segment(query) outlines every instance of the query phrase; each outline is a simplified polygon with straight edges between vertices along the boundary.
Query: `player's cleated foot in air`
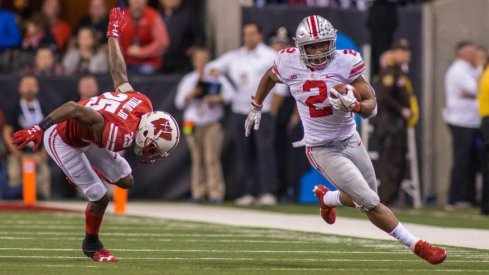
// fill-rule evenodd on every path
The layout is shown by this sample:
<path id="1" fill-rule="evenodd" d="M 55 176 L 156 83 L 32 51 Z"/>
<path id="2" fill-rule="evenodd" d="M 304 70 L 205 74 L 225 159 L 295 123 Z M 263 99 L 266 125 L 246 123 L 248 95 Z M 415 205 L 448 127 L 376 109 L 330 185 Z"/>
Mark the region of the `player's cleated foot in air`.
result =
<path id="1" fill-rule="evenodd" d="M 447 257 L 447 252 L 443 249 L 439 247 L 432 245 L 425 241 L 421 240 L 419 240 L 416 244 L 415 246 L 414 253 L 428 262 L 433 265 L 438 264 L 444 261 Z"/>
<path id="2" fill-rule="evenodd" d="M 322 218 L 326 223 L 330 224 L 334 224 L 336 219 L 336 207 L 334 206 L 328 206 L 325 204 L 323 199 L 325 194 L 330 191 L 329 190 L 326 186 L 322 185 L 316 185 L 313 190 L 313 191 L 315 195 L 318 199 L 320 204 L 320 213 Z"/>

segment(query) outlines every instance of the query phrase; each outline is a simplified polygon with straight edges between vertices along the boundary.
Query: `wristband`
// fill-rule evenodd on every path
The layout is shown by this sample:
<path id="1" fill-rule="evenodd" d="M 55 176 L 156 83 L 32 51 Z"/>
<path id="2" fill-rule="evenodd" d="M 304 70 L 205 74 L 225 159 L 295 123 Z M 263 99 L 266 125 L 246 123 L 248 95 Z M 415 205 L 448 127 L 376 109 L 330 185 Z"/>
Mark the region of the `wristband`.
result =
<path id="1" fill-rule="evenodd" d="M 44 130 L 48 129 L 50 127 L 55 124 L 53 119 L 49 117 L 44 118 L 39 124 L 38 124 L 41 129 Z"/>
<path id="2" fill-rule="evenodd" d="M 359 113 L 361 112 L 362 107 L 361 102 L 357 102 L 354 107 L 353 110 L 354 112 Z"/>
<path id="3" fill-rule="evenodd" d="M 263 106 L 263 104 L 259 104 L 255 101 L 255 97 L 253 95 L 252 98 L 251 104 L 254 108 L 259 109 L 261 110 Z"/>

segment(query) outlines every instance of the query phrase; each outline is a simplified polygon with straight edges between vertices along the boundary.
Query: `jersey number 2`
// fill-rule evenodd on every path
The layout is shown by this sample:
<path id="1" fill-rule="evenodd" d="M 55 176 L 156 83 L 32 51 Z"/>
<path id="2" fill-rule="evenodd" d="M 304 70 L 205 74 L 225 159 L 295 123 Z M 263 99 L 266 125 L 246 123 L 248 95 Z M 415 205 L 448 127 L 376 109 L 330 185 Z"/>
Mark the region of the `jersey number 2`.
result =
<path id="1" fill-rule="evenodd" d="M 328 116 L 333 114 L 332 106 L 327 106 L 323 108 L 316 108 L 315 104 L 323 103 L 327 98 L 327 87 L 326 82 L 322 81 L 311 80 L 307 80 L 303 86 L 303 92 L 309 92 L 314 89 L 319 89 L 319 95 L 309 96 L 305 102 L 307 106 L 308 104 L 310 117 L 313 118 Z"/>

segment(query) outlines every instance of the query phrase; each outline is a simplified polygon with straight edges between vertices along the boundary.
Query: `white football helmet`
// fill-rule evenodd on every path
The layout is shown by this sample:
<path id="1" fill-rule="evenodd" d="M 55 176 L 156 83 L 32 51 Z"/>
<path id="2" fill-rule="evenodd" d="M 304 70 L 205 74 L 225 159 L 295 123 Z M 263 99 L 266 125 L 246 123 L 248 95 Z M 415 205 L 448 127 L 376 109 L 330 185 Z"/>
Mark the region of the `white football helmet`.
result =
<path id="1" fill-rule="evenodd" d="M 175 119 L 168 113 L 161 111 L 154 111 L 143 115 L 139 123 L 136 135 L 134 152 L 141 158 L 141 162 L 146 163 L 152 163 L 159 158 L 166 158 L 174 148 L 178 145 L 180 137 L 180 132 L 179 127 Z"/>
<path id="2" fill-rule="evenodd" d="M 318 15 L 312 15 L 303 19 L 298 25 L 294 39 L 297 48 L 299 49 L 302 62 L 307 66 L 314 69 L 323 69 L 327 64 L 333 60 L 336 54 L 336 45 L 337 31 L 328 20 Z M 308 55 L 305 49 L 305 46 L 324 42 L 329 42 L 329 46 L 327 50 L 320 54 L 312 55 Z"/>

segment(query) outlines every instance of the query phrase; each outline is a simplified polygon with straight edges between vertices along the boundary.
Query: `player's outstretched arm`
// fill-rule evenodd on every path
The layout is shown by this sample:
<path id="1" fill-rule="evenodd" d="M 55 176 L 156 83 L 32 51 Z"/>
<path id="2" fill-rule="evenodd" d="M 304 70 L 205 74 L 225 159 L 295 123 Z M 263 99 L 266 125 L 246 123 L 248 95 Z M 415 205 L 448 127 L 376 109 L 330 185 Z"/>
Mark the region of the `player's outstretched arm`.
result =
<path id="1" fill-rule="evenodd" d="M 109 20 L 107 32 L 108 41 L 109 61 L 109 67 L 113 82 L 116 90 L 120 85 L 128 83 L 127 70 L 125 61 L 121 51 L 119 43 L 118 38 L 122 31 L 125 24 L 125 18 L 124 11 L 117 7 L 110 10 L 109 16 Z"/>
<path id="2" fill-rule="evenodd" d="M 369 82 L 368 83 L 362 75 L 354 80 L 351 84 L 353 86 L 358 90 L 360 94 L 362 99 L 360 103 L 361 105 L 361 111 L 358 113 L 364 118 L 375 116 L 377 108 L 377 104 L 375 94 L 373 89 Z"/>
<path id="3" fill-rule="evenodd" d="M 245 136 L 248 137 L 251 132 L 251 129 L 258 130 L 260 125 L 262 104 L 264 100 L 276 83 L 280 82 L 278 78 L 273 71 L 271 67 L 262 77 L 261 79 L 255 95 L 252 99 L 250 106 L 250 110 L 245 121 Z"/>
<path id="4" fill-rule="evenodd" d="M 92 129 L 98 141 L 101 140 L 104 124 L 104 118 L 97 112 L 87 107 L 82 106 L 72 101 L 70 101 L 60 106 L 52 112 L 38 124 L 34 125 L 33 127 L 15 132 L 13 135 L 12 143 L 17 145 L 17 149 L 21 150 L 30 142 L 34 142 L 33 151 L 37 151 L 42 139 L 44 131 L 53 125 L 68 119 L 74 119 L 78 122 Z"/>

